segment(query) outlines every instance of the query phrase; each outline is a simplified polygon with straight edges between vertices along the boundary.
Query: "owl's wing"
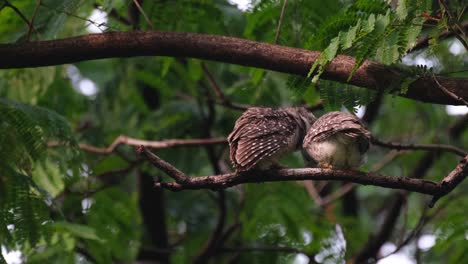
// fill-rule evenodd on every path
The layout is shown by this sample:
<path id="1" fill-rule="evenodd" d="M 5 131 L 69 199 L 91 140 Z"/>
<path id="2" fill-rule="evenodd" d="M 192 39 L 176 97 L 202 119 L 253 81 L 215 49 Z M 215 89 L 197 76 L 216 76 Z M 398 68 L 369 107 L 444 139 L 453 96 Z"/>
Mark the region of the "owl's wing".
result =
<path id="1" fill-rule="evenodd" d="M 369 147 L 370 136 L 370 132 L 368 131 L 357 117 L 348 113 L 338 112 L 331 112 L 324 115 L 317 120 L 312 126 L 308 132 L 304 140 L 304 145 L 308 144 L 311 142 L 317 142 L 325 140 L 330 137 L 340 132 L 347 136 L 354 138 L 358 138 L 358 140 L 360 151 L 365 152 Z"/>
<path id="2" fill-rule="evenodd" d="M 234 167 L 240 170 L 249 170 L 262 160 L 273 155 L 282 149 L 288 146 L 288 139 L 294 132 L 296 128 L 293 120 L 285 113 L 267 108 L 250 108 L 236 122 L 233 132 L 229 135 L 228 140 L 230 147 L 230 157 Z"/>

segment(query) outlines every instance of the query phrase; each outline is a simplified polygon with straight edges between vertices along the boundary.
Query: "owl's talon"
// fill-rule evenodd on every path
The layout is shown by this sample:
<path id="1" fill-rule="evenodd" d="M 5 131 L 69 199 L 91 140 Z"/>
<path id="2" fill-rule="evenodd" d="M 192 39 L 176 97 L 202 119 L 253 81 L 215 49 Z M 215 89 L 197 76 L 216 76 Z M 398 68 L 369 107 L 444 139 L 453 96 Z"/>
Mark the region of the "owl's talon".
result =
<path id="1" fill-rule="evenodd" d="M 287 166 L 281 165 L 279 162 L 275 161 L 271 163 L 270 169 L 274 169 L 276 170 L 283 169 L 287 168 Z"/>
<path id="2" fill-rule="evenodd" d="M 325 169 L 329 169 L 333 170 L 333 165 L 329 163 L 325 162 L 321 163 L 319 163 L 319 167 Z"/>

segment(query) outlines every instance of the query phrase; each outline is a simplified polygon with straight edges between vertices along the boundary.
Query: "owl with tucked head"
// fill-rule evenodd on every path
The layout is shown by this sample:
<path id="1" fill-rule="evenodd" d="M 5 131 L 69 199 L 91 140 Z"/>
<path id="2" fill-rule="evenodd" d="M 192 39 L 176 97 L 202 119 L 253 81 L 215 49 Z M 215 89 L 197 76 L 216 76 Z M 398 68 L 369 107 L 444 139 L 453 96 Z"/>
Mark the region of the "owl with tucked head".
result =
<path id="1" fill-rule="evenodd" d="M 277 164 L 279 158 L 288 153 L 295 151 L 301 147 L 303 139 L 309 128 L 316 119 L 312 114 L 302 107 L 291 107 L 274 109 L 274 108 L 253 107 L 246 110 L 236 122 L 233 130 L 228 137 L 230 152 L 230 157 L 234 168 L 239 172 L 255 169 L 268 169 Z"/>
<path id="2" fill-rule="evenodd" d="M 314 167 L 318 166 L 322 168 L 337 169 L 356 169 L 365 161 L 365 153 L 369 148 L 371 135 L 358 118 L 352 114 L 341 112 L 330 112 L 320 117 L 309 129 L 304 139 L 302 149 L 303 155 L 309 166 Z"/>

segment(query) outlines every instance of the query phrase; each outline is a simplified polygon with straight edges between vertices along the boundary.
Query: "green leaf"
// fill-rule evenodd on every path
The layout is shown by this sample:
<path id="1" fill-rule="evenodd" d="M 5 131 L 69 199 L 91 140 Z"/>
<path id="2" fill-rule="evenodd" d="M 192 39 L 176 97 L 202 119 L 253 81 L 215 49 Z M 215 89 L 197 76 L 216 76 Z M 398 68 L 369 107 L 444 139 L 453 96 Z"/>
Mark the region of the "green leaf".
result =
<path id="1" fill-rule="evenodd" d="M 103 242 L 103 240 L 97 236 L 96 232 L 92 227 L 85 225 L 78 224 L 67 222 L 62 221 L 58 222 L 54 222 L 52 226 L 57 230 L 64 230 L 69 232 L 73 235 L 77 237 L 85 239 L 98 241 Z"/>
<path id="2" fill-rule="evenodd" d="M 33 179 L 37 185 L 41 186 L 53 199 L 63 191 L 65 186 L 62 174 L 59 167 L 51 162 L 47 160 L 36 163 L 33 175 Z"/>
<path id="3" fill-rule="evenodd" d="M 407 0 L 399 0 L 398 3 L 396 10 L 397 18 L 400 20 L 405 20 L 408 15 Z"/>

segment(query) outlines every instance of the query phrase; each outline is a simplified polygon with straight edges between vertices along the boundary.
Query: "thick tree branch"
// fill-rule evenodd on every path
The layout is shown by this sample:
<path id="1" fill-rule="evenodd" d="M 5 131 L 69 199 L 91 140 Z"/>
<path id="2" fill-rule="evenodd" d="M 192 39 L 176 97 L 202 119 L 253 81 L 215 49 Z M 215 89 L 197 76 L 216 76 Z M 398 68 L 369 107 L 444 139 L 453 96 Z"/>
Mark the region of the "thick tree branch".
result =
<path id="1" fill-rule="evenodd" d="M 166 56 L 187 57 L 210 60 L 261 68 L 305 76 L 320 52 L 287 47 L 223 36 L 190 33 L 158 32 L 115 32 L 99 34 L 92 34 L 64 39 L 16 44 L 0 44 L 0 69 L 13 68 L 35 67 L 71 63 L 88 60 L 118 57 L 149 56 Z M 340 55 L 331 62 L 322 76 L 323 78 L 377 90 L 377 87 L 386 87 L 388 83 L 397 81 L 403 78 L 404 74 L 396 68 L 369 61 L 364 62 L 348 83 L 349 74 L 352 70 L 355 62 L 354 57 Z M 422 77 L 411 84 L 407 93 L 400 95 L 405 97 L 425 102 L 444 104 L 459 104 L 461 103 L 441 91 L 431 77 Z M 451 92 L 468 101 L 468 83 L 467 79 L 447 78 L 437 76 L 438 81 Z"/>
<path id="2" fill-rule="evenodd" d="M 405 177 L 387 176 L 375 173 L 368 173 L 356 171 L 333 170 L 313 168 L 272 170 L 252 172 L 244 174 L 231 173 L 211 176 L 193 177 L 189 177 L 142 146 L 137 148 L 137 152 L 142 155 L 154 165 L 176 180 L 176 182 L 162 183 L 156 183 L 156 186 L 176 191 L 187 189 L 223 189 L 245 183 L 306 180 L 334 180 L 352 182 L 367 185 L 372 185 L 395 189 L 399 189 L 427 194 L 437 197 L 441 197 L 445 195 L 455 188 L 466 176 L 468 167 L 467 162 L 468 156 L 463 160 L 452 173 L 451 173 L 440 183 L 427 180 Z"/>

